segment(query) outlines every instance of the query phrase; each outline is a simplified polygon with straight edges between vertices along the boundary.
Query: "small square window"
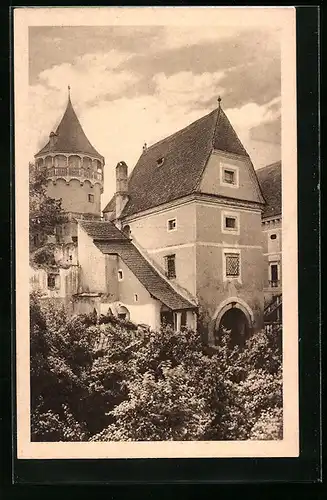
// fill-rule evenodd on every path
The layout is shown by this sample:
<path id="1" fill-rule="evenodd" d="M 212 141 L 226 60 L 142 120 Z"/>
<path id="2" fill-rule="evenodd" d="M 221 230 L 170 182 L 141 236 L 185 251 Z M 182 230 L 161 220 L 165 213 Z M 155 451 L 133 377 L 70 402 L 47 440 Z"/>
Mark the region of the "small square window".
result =
<path id="1" fill-rule="evenodd" d="M 230 184 L 235 184 L 235 172 L 231 170 L 224 169 L 224 182 Z"/>
<path id="2" fill-rule="evenodd" d="M 94 203 L 94 195 L 92 194 L 88 194 L 88 200 L 90 203 Z"/>
<path id="3" fill-rule="evenodd" d="M 121 281 L 123 280 L 123 272 L 122 270 L 118 270 L 118 280 Z"/>
<path id="4" fill-rule="evenodd" d="M 168 231 L 173 231 L 177 229 L 177 224 L 176 219 L 170 219 L 169 221 L 168 219 L 167 225 Z"/>
<path id="5" fill-rule="evenodd" d="M 275 240 L 277 237 L 277 235 L 275 234 L 271 234 L 270 238 L 271 240 Z"/>
<path id="6" fill-rule="evenodd" d="M 230 253 L 225 255 L 226 261 L 226 277 L 239 277 L 240 273 L 240 258 L 239 254 L 234 254 Z"/>
<path id="7" fill-rule="evenodd" d="M 228 229 L 237 229 L 236 218 L 234 217 L 225 217 L 225 228 Z"/>
<path id="8" fill-rule="evenodd" d="M 175 278 L 176 276 L 176 270 L 175 259 L 175 255 L 168 255 L 170 256 L 166 256 L 166 274 L 168 278 Z"/>

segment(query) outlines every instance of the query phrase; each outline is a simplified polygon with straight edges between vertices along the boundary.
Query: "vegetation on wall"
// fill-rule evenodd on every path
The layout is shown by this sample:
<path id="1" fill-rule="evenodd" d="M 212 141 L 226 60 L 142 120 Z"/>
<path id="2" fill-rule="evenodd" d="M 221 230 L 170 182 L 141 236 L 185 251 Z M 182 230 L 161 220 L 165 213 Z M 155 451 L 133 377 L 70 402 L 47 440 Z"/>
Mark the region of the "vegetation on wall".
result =
<path id="1" fill-rule="evenodd" d="M 282 439 L 281 330 L 270 333 L 260 332 L 251 337 L 244 348 L 230 347 L 228 332 L 223 332 L 219 346 L 212 352 L 202 343 L 200 334 L 186 329 L 177 333 L 166 327 L 158 332 L 140 331 L 134 325 L 109 316 L 97 320 L 96 315 L 80 316 L 68 319 L 64 310 L 41 306 L 37 295 L 31 294 L 31 389 L 32 441 L 173 440 L 215 440 Z"/>
<path id="2" fill-rule="evenodd" d="M 47 194 L 47 173 L 45 168 L 36 168 L 35 164 L 30 163 L 29 168 L 29 228 L 30 236 L 32 239 L 37 236 L 40 247 L 45 240 L 47 236 L 55 234 L 55 230 L 57 226 L 68 221 L 67 216 L 61 205 L 61 201 L 50 197 Z"/>

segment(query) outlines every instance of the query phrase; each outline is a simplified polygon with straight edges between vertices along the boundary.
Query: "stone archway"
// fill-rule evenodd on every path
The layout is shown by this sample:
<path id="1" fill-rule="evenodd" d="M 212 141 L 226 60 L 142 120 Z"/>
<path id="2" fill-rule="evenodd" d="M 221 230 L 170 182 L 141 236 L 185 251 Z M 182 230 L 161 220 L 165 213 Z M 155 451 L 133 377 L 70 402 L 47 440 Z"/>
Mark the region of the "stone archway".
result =
<path id="1" fill-rule="evenodd" d="M 211 325 L 209 339 L 212 344 L 216 343 L 217 337 L 224 328 L 231 331 L 233 343 L 243 343 L 244 341 L 252 331 L 253 323 L 253 312 L 246 302 L 239 298 L 235 297 L 231 297 L 222 302 L 215 311 Z"/>

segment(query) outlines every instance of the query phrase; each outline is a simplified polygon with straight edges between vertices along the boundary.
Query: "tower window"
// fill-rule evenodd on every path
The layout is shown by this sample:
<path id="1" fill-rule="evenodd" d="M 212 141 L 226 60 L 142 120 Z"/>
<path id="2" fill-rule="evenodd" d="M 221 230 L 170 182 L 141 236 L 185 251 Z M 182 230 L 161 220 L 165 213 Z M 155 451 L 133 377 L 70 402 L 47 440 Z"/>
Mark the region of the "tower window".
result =
<path id="1" fill-rule="evenodd" d="M 176 276 L 176 268 L 175 255 L 169 255 L 165 257 L 166 261 L 166 274 L 169 279 L 171 278 L 175 278 Z"/>
<path id="2" fill-rule="evenodd" d="M 120 270 L 118 270 L 118 280 L 121 281 L 123 280 L 123 272 L 120 268 Z"/>
<path id="3" fill-rule="evenodd" d="M 134 294 L 134 302 L 138 302 L 138 295 L 136 294 Z"/>
<path id="4" fill-rule="evenodd" d="M 270 238 L 271 240 L 275 240 L 277 237 L 277 235 L 275 234 L 271 234 Z"/>
<path id="5" fill-rule="evenodd" d="M 47 276 L 47 287 L 52 290 L 56 288 L 59 288 L 59 275 L 53 273 L 49 273 Z"/>
<path id="6" fill-rule="evenodd" d="M 171 219 L 167 221 L 167 230 L 169 231 L 173 231 L 177 229 L 177 222 L 175 218 L 173 219 Z"/>
<path id="7" fill-rule="evenodd" d="M 92 194 L 88 194 L 88 200 L 90 203 L 94 203 L 94 195 Z"/>

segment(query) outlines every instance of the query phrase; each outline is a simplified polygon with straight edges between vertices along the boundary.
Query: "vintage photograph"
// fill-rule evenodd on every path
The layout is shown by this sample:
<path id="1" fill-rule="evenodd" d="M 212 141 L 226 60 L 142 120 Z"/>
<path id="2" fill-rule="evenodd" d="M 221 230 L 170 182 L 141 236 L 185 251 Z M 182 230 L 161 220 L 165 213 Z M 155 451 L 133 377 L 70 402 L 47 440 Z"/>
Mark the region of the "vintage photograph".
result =
<path id="1" fill-rule="evenodd" d="M 72 7 L 64 23 L 51 22 L 51 9 L 40 19 L 35 8 L 33 22 L 26 24 L 26 100 L 24 133 L 19 136 L 25 143 L 25 215 L 28 224 L 22 250 L 27 254 L 24 286 L 29 299 L 24 331 L 29 324 L 27 362 L 29 442 L 33 443 L 212 442 L 284 442 L 285 371 L 284 286 L 284 235 L 291 221 L 284 222 L 284 172 L 296 172 L 296 164 L 284 157 L 282 55 L 285 23 L 267 22 L 272 13 L 263 8 L 256 25 L 244 21 L 254 15 L 248 9 L 234 18 L 232 9 L 205 9 L 207 24 L 168 22 L 157 9 L 136 8 L 135 25 L 127 8 L 103 18 L 99 8 L 95 23 L 79 23 Z M 288 9 L 275 9 L 280 20 Z M 290 130 L 290 147 L 296 147 Z M 182 12 L 195 16 L 191 7 Z"/>

